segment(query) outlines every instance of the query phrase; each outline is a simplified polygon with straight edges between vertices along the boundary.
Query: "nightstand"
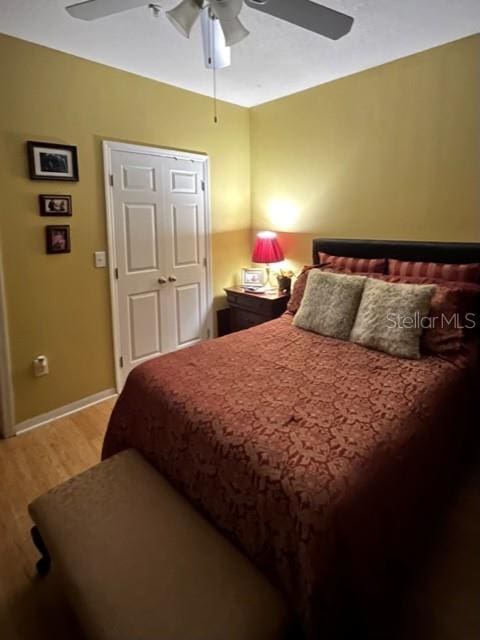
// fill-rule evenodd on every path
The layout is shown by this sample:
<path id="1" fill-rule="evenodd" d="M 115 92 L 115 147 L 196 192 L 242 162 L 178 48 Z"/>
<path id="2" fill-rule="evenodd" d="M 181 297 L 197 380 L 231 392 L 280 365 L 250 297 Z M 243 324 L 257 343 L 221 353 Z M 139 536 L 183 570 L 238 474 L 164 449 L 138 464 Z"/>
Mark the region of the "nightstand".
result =
<path id="1" fill-rule="evenodd" d="M 283 314 L 286 310 L 287 304 L 290 296 L 277 290 L 266 293 L 259 294 L 244 292 L 242 288 L 225 288 L 230 310 L 230 332 L 234 332 L 252 327 L 274 319 Z"/>

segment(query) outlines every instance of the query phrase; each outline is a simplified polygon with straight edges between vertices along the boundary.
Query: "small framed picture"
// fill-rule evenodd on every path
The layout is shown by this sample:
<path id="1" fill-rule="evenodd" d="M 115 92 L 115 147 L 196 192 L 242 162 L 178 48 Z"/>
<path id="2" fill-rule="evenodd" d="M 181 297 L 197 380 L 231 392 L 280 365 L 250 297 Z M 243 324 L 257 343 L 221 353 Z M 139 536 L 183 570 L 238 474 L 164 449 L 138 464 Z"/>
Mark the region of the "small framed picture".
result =
<path id="1" fill-rule="evenodd" d="M 69 195 L 47 195 L 41 194 L 39 197 L 40 216 L 72 216 L 72 197 Z"/>
<path id="2" fill-rule="evenodd" d="M 242 286 L 251 287 L 260 287 L 264 286 L 265 282 L 265 270 L 260 268 L 242 268 Z"/>
<path id="3" fill-rule="evenodd" d="M 49 225 L 45 227 L 46 233 L 46 250 L 47 254 L 51 254 L 70 253 L 70 225 Z"/>
<path id="4" fill-rule="evenodd" d="M 52 180 L 79 181 L 78 171 L 77 150 L 74 146 L 28 141 L 27 143 L 29 164 L 30 178 L 33 180 Z"/>

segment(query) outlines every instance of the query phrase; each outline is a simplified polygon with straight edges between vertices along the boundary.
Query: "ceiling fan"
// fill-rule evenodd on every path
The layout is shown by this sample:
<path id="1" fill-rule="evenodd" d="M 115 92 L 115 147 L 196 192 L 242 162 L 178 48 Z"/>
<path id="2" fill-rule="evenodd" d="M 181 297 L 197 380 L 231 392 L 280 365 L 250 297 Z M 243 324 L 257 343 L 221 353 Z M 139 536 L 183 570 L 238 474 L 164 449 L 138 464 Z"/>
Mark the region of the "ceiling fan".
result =
<path id="1" fill-rule="evenodd" d="M 251 8 L 281 19 L 331 39 L 336 40 L 347 34 L 351 29 L 354 21 L 352 17 L 308 0 L 182 0 L 177 6 L 165 14 L 180 33 L 188 38 L 193 27 L 200 16 L 205 24 L 203 31 L 204 40 L 213 34 L 208 32 L 208 17 L 213 24 L 210 29 L 216 29 L 217 35 L 223 36 L 223 46 L 230 47 L 241 41 L 250 34 L 238 18 L 244 3 Z M 73 17 L 85 20 L 94 20 L 148 4 L 148 0 L 87 0 L 66 7 L 67 12 Z M 158 5 L 150 5 L 157 8 L 158 15 Z"/>

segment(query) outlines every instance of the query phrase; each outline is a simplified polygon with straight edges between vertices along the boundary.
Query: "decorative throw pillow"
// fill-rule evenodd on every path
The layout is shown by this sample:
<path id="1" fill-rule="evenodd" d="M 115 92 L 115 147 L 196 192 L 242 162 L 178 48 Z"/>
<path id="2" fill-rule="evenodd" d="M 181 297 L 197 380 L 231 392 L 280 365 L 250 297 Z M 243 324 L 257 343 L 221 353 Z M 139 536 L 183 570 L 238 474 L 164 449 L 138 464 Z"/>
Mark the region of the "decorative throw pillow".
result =
<path id="1" fill-rule="evenodd" d="M 369 273 L 386 273 L 387 265 L 387 260 L 382 258 L 378 259 L 374 258 L 362 258 L 339 256 L 333 256 L 324 252 L 318 252 L 321 267 L 329 267 L 339 271 L 343 271 Z"/>
<path id="2" fill-rule="evenodd" d="M 480 284 L 447 281 L 435 278 L 421 277 L 384 276 L 384 279 L 390 282 L 398 282 L 418 284 L 436 284 L 436 290 L 432 298 L 428 321 L 425 326 L 421 339 L 421 351 L 428 354 L 441 355 L 460 351 L 465 341 L 477 324 L 471 320 L 476 320 L 478 316 L 480 297 Z"/>
<path id="3" fill-rule="evenodd" d="M 432 299 L 428 321 L 424 323 L 424 330 L 421 337 L 421 352 L 436 355 L 442 355 L 460 351 L 466 339 L 475 334 L 475 329 L 480 326 L 480 284 L 450 281 L 431 277 L 423 277 L 361 273 L 356 274 L 393 283 L 424 284 L 437 285 Z"/>
<path id="4" fill-rule="evenodd" d="M 429 318 L 421 338 L 421 352 L 437 355 L 459 351 L 462 347 L 466 339 L 475 334 L 475 329 L 480 326 L 478 322 L 480 315 L 480 285 L 476 283 L 448 281 L 431 277 L 397 276 L 383 276 L 371 275 L 389 282 L 419 284 L 437 284 L 431 303 Z"/>
<path id="5" fill-rule="evenodd" d="M 354 342 L 400 357 L 416 359 L 420 358 L 420 339 L 422 331 L 422 324 L 429 312 L 431 300 L 435 290 L 435 285 L 394 284 L 371 278 L 367 278 L 365 285 L 362 298 L 350 338 Z"/>
<path id="6" fill-rule="evenodd" d="M 438 279 L 455 282 L 465 282 L 480 283 L 480 263 L 454 264 L 427 262 L 416 262 L 402 261 L 394 259 L 389 259 L 388 264 L 388 274 L 406 277 L 425 277 Z"/>
<path id="7" fill-rule="evenodd" d="M 427 325 L 421 337 L 421 348 L 422 352 L 438 355 L 460 351 L 465 339 L 461 309 L 460 293 L 458 289 L 441 286 L 436 286 L 436 290 L 432 298 L 429 316 Z"/>
<path id="8" fill-rule="evenodd" d="M 309 271 L 313 269 L 319 269 L 330 272 L 337 273 L 345 273 L 366 276 L 372 275 L 375 273 L 374 269 L 380 269 L 379 273 L 384 274 L 386 269 L 386 265 L 387 261 L 382 259 L 362 259 L 342 257 L 331 256 L 319 251 L 320 265 L 305 265 L 296 280 L 287 307 L 287 311 L 295 316 L 300 306 L 304 293 Z M 354 261 L 361 260 L 362 264 L 354 264 L 354 268 L 364 268 L 368 265 L 373 271 L 358 272 L 343 267 L 345 259 Z M 322 264 L 322 255 L 326 260 L 333 259 L 332 264 L 328 263 Z"/>
<path id="9" fill-rule="evenodd" d="M 295 326 L 327 336 L 348 340 L 353 326 L 362 295 L 363 288 L 367 279 L 363 277 L 327 273 L 317 269 L 309 271 L 303 298 L 299 309 L 293 320 Z"/>
<path id="10" fill-rule="evenodd" d="M 305 265 L 302 271 L 297 278 L 294 284 L 293 290 L 287 305 L 287 311 L 295 315 L 299 308 L 303 298 L 307 281 L 308 274 L 310 270 L 314 269 L 318 269 L 322 268 L 318 265 Z"/>

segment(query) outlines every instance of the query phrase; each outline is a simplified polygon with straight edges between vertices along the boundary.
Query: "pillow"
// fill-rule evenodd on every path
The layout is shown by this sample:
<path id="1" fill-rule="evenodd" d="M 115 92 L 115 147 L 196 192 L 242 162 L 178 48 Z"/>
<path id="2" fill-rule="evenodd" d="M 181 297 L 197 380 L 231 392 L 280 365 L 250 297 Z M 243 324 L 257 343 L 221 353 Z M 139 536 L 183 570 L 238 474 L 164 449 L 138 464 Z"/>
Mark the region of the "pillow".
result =
<path id="1" fill-rule="evenodd" d="M 466 314 L 474 312 L 477 305 L 473 296 L 480 294 L 480 286 L 469 283 L 458 283 L 445 281 L 434 278 L 423 277 L 381 276 L 375 274 L 370 277 L 375 277 L 391 283 L 426 284 L 437 284 L 431 303 L 430 312 L 424 323 L 420 344 L 422 353 L 437 355 L 456 352 L 461 350 L 465 337 L 463 325 L 466 319 Z"/>
<path id="2" fill-rule="evenodd" d="M 458 264 L 452 264 L 428 262 L 416 262 L 402 261 L 394 259 L 388 259 L 388 274 L 411 277 L 426 277 L 433 278 L 455 282 L 472 282 L 476 283 L 480 282 L 480 263 Z"/>
<path id="3" fill-rule="evenodd" d="M 299 309 L 293 320 L 295 326 L 327 336 L 348 340 L 353 326 L 362 295 L 363 288 L 367 278 L 363 277 L 326 273 L 316 269 L 311 269 L 308 274 L 304 295 Z"/>
<path id="4" fill-rule="evenodd" d="M 308 274 L 311 269 L 318 269 L 322 268 L 318 265 L 305 265 L 302 271 L 295 281 L 292 293 L 290 297 L 289 301 L 287 305 L 287 311 L 295 315 L 299 308 L 303 298 L 306 285 L 307 281 Z"/>
<path id="5" fill-rule="evenodd" d="M 332 256 L 323 252 L 318 252 L 320 263 L 319 265 L 305 265 L 301 273 L 296 279 L 287 307 L 288 312 L 295 315 L 299 308 L 304 294 L 308 273 L 312 269 L 328 269 L 328 271 L 340 273 L 355 273 L 359 270 L 359 275 L 369 275 L 377 272 L 381 274 L 385 273 L 387 265 L 387 260 L 383 259 L 361 259 L 344 257 Z M 353 269 L 348 268 L 345 261 L 352 261 Z"/>
<path id="6" fill-rule="evenodd" d="M 422 351 L 432 354 L 444 354 L 460 350 L 465 340 L 475 333 L 475 329 L 479 327 L 480 312 L 480 285 L 475 283 L 447 281 L 435 278 L 423 277 L 381 276 L 370 276 L 379 277 L 390 282 L 422 284 L 436 284 L 436 291 L 432 299 L 429 319 L 425 326 L 421 341 Z"/>
<path id="7" fill-rule="evenodd" d="M 370 259 L 366 258 L 361 258 L 337 256 L 333 256 L 323 252 L 318 252 L 321 267 L 322 266 L 327 266 L 340 271 L 347 270 L 351 272 L 374 273 L 385 273 L 387 266 L 387 260 L 382 258 L 378 259 L 374 258 Z"/>
<path id="8" fill-rule="evenodd" d="M 464 341 L 464 333 L 459 290 L 442 286 L 436 286 L 436 290 L 432 298 L 429 316 L 428 316 L 425 328 L 421 337 L 421 348 L 422 352 L 438 355 L 460 351 Z"/>
<path id="9" fill-rule="evenodd" d="M 350 337 L 353 342 L 400 357 L 416 359 L 420 358 L 420 338 L 422 331 L 422 322 L 429 312 L 431 300 L 435 291 L 435 285 L 394 284 L 371 278 L 367 278 L 357 316 Z"/>
<path id="10" fill-rule="evenodd" d="M 374 273 L 358 273 L 354 275 L 361 275 L 393 283 L 424 284 L 436 284 L 437 286 L 431 302 L 429 317 L 425 320 L 420 343 L 422 353 L 441 355 L 457 352 L 461 350 L 466 339 L 475 333 L 473 329 L 480 328 L 480 284 L 447 281 L 436 278 L 393 275 L 385 275 Z M 346 270 L 340 273 L 353 273 Z M 309 269 L 314 267 L 304 267 Z"/>

